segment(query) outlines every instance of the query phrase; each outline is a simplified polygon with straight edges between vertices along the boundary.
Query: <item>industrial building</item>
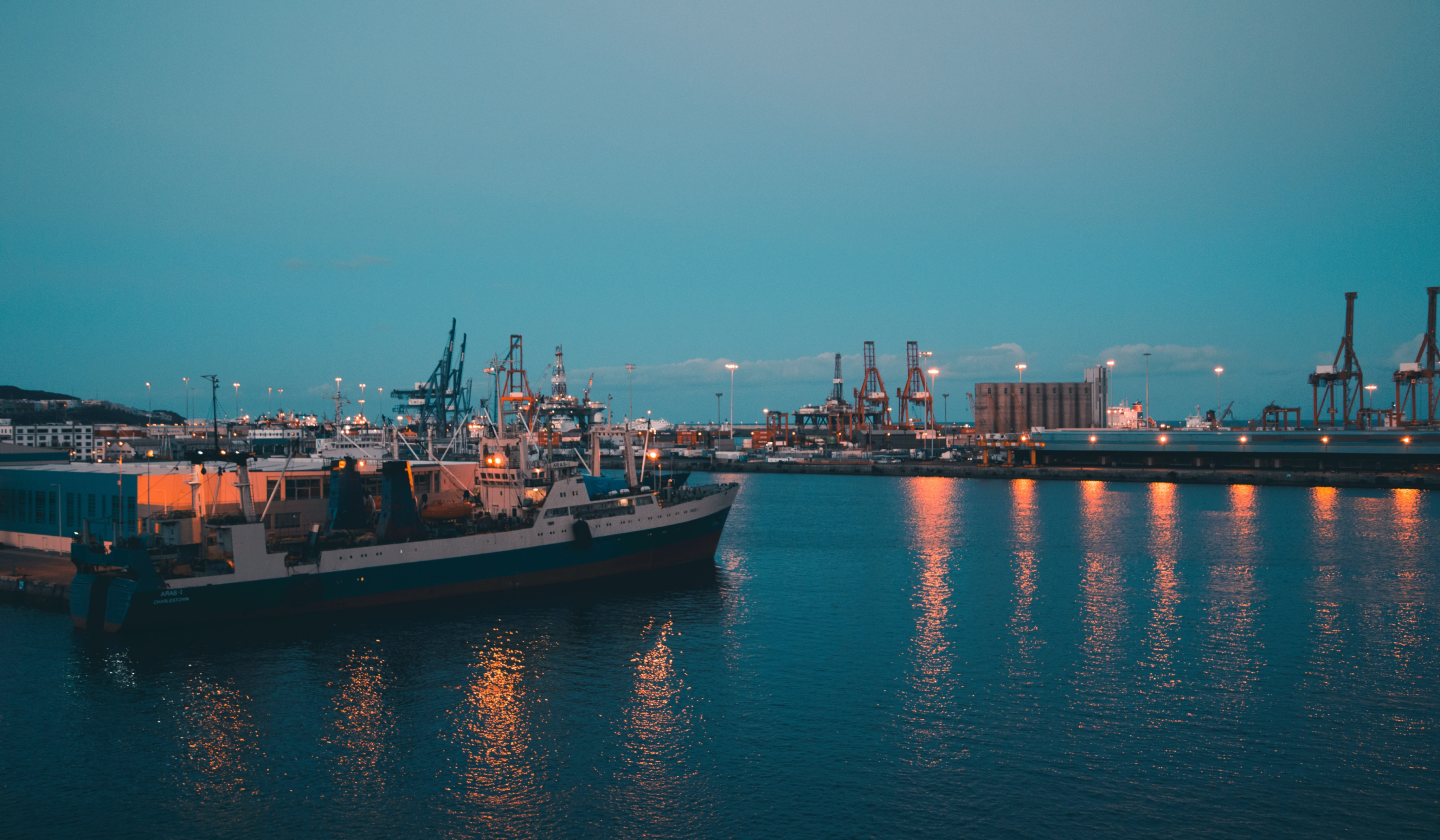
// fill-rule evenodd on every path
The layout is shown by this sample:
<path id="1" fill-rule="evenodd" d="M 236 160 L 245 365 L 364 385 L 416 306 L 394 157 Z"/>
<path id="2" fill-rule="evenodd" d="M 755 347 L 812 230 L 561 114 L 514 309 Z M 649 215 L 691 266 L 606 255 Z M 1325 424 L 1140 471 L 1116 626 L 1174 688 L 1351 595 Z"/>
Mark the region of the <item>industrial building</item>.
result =
<path id="1" fill-rule="evenodd" d="M 68 451 L 79 457 L 86 458 L 92 457 L 95 445 L 95 427 L 91 425 L 81 425 L 70 422 L 27 425 L 14 425 L 11 418 L 0 418 L 0 442 L 21 446 L 55 448 Z"/>
<path id="2" fill-rule="evenodd" d="M 1108 369 L 1103 364 L 1086 369 L 1084 382 L 1020 383 L 976 383 L 973 396 L 976 432 L 992 434 L 1009 434 L 1027 432 L 1033 429 L 1103 428 L 1107 425 L 1108 385 Z"/>

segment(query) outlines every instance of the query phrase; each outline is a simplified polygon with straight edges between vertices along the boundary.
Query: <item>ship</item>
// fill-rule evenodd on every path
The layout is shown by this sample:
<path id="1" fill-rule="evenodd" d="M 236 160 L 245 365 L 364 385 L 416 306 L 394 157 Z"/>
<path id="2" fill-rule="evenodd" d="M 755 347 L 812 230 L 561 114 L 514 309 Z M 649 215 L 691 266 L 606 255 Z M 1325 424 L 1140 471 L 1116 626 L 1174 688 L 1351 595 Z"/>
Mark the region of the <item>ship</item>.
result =
<path id="1" fill-rule="evenodd" d="M 609 478 L 587 468 L 582 460 L 530 458 L 531 446 L 524 443 L 489 450 L 475 468 L 474 487 L 448 499 L 416 498 L 409 461 L 391 460 L 380 463 L 380 500 L 365 495 L 356 457 L 340 458 L 331 468 L 325 529 L 317 524 L 306 538 L 278 540 L 251 508 L 201 524 L 202 540 L 188 545 L 166 545 L 138 536 L 110 546 L 83 538 L 71 544 L 71 556 L 77 570 L 70 592 L 71 618 L 76 628 L 110 633 L 326 612 L 566 584 L 712 561 L 739 486 L 734 483 L 690 487 L 672 482 L 654 489 L 632 478 Z"/>

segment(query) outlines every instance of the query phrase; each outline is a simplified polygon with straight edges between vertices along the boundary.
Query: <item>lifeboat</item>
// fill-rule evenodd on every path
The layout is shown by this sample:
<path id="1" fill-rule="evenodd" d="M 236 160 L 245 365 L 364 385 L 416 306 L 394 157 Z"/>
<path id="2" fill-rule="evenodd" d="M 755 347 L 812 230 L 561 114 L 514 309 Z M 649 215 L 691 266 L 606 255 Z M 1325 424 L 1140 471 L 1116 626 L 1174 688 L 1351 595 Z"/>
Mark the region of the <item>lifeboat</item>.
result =
<path id="1" fill-rule="evenodd" d="M 430 521 L 442 521 L 468 518 L 473 515 L 474 507 L 468 502 L 455 502 L 451 503 L 429 503 L 420 510 L 420 515 L 423 520 Z"/>

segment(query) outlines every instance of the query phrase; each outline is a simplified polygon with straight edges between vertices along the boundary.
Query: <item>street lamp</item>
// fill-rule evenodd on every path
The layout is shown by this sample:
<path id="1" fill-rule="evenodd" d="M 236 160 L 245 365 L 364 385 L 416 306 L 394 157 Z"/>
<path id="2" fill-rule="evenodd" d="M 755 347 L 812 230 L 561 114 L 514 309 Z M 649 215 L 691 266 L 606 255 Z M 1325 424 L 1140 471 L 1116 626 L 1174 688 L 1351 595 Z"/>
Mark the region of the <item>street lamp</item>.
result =
<path id="1" fill-rule="evenodd" d="M 239 417 L 238 400 L 238 388 L 240 387 L 240 383 L 236 382 L 237 383 L 233 383 L 235 390 L 235 416 L 238 422 Z"/>
<path id="2" fill-rule="evenodd" d="M 1144 408 L 1146 423 L 1148 425 L 1152 416 L 1149 410 L 1149 384 L 1150 362 L 1151 352 L 1144 352 L 1144 356 L 1146 360 L 1145 402 Z"/>
<path id="3" fill-rule="evenodd" d="M 930 389 L 932 392 L 930 399 L 931 409 L 931 418 L 933 422 L 933 385 L 940 372 L 938 368 L 933 367 L 928 369 L 931 378 Z"/>
<path id="4" fill-rule="evenodd" d="M 943 420 L 944 423 L 948 424 L 948 393 L 942 394 L 943 402 L 944 419 Z"/>
<path id="5" fill-rule="evenodd" d="M 1224 371 L 1223 367 L 1218 366 L 1213 369 L 1217 377 L 1217 398 L 1216 421 L 1216 429 L 1220 429 L 1221 419 L 1221 403 L 1220 376 Z"/>
<path id="6" fill-rule="evenodd" d="M 1108 392 L 1109 379 L 1113 376 L 1113 374 L 1115 363 L 1114 359 L 1106 361 L 1107 368 L 1106 391 L 1105 399 L 1107 408 L 1109 407 Z"/>
<path id="7" fill-rule="evenodd" d="M 626 417 L 627 422 L 631 421 L 634 417 L 633 400 L 633 371 L 635 368 L 635 364 L 625 364 L 629 378 L 629 411 Z"/>
<path id="8" fill-rule="evenodd" d="M 730 437 L 733 442 L 734 439 L 734 429 L 733 425 L 734 405 L 734 373 L 739 365 L 732 363 L 728 363 L 724 366 L 730 371 L 731 379 L 731 400 L 729 420 L 730 432 Z"/>
<path id="9" fill-rule="evenodd" d="M 184 383 L 185 397 L 186 401 L 185 416 L 187 427 L 189 422 L 191 409 L 189 400 L 190 394 L 189 384 L 189 377 L 181 377 Z"/>
<path id="10" fill-rule="evenodd" d="M 145 384 L 147 388 L 147 415 L 153 414 L 153 407 L 151 383 L 147 381 Z M 147 418 L 147 420 L 154 419 L 152 418 Z M 148 421 L 146 425 L 149 425 Z"/>
<path id="11" fill-rule="evenodd" d="M 1365 390 L 1369 392 L 1370 402 L 1373 409 L 1374 403 L 1374 392 L 1378 386 L 1372 383 L 1364 386 Z"/>
<path id="12" fill-rule="evenodd" d="M 1014 365 L 1019 373 L 1019 381 L 1023 383 L 1023 371 L 1027 368 L 1027 364 L 1022 363 Z"/>

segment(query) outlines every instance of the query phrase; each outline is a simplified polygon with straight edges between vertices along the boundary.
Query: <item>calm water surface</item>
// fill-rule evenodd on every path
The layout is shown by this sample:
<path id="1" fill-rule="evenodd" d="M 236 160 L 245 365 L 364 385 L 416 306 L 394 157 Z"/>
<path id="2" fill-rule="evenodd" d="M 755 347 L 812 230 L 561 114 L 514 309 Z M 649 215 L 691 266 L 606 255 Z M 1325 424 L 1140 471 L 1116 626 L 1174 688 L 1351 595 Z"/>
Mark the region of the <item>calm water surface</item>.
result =
<path id="1" fill-rule="evenodd" d="M 1425 492 L 967 480 L 747 475 L 713 570 L 627 583 L 288 624 L 195 629 L 167 638 L 95 639 L 72 632 L 65 616 L 0 605 L 0 835 L 19 837 L 489 837 L 1208 836 L 1434 836 L 1440 821 L 1440 585 L 1436 572 L 1440 497 Z"/>

